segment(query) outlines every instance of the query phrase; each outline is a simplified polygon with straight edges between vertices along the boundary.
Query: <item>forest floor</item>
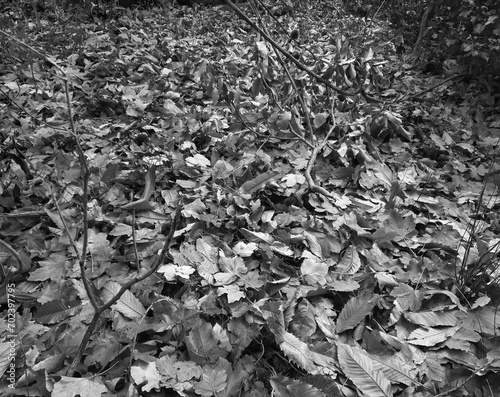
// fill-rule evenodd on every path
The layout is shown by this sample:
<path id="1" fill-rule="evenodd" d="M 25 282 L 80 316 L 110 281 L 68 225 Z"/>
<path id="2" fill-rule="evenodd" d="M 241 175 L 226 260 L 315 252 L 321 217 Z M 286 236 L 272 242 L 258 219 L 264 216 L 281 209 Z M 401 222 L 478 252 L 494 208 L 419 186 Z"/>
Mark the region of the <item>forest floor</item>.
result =
<path id="1" fill-rule="evenodd" d="M 444 34 L 438 26 L 423 44 L 420 58 L 410 56 L 415 27 L 359 17 L 343 9 L 340 2 L 286 2 L 260 10 L 259 32 L 227 6 L 187 7 L 172 6 L 141 10 L 115 10 L 113 14 L 79 17 L 55 8 L 32 15 L 4 13 L 0 33 L 0 254 L 1 312 L 6 321 L 0 325 L 0 391 L 1 395 L 62 396 L 90 395 L 203 396 L 500 396 L 498 322 L 500 246 L 500 162 L 498 157 L 500 82 L 486 72 L 473 74 L 457 55 L 434 51 Z M 240 9 L 256 23 L 249 2 Z"/>

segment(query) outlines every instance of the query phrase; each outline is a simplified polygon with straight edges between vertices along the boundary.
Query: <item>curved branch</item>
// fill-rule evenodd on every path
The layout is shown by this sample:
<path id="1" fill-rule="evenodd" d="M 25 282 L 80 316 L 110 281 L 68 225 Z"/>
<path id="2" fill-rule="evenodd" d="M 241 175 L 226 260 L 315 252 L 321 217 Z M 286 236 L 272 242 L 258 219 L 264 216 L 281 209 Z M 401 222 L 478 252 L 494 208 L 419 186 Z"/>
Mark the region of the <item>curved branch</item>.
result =
<path id="1" fill-rule="evenodd" d="M 250 19 L 230 0 L 224 0 L 228 6 L 229 6 L 234 10 L 236 14 L 246 22 L 255 30 L 260 34 L 276 49 L 280 52 L 300 69 L 315 79 L 326 85 L 329 88 L 337 92 L 346 96 L 352 96 L 357 94 L 361 92 L 360 88 L 355 92 L 349 93 L 337 87 L 316 73 L 300 62 L 289 52 L 285 49 L 273 39 L 264 31 L 259 27 Z"/>
<path id="2" fill-rule="evenodd" d="M 168 253 L 175 231 L 176 231 L 181 218 L 181 206 L 179 205 L 176 210 L 174 217 L 172 221 L 169 233 L 166 239 L 162 250 L 156 262 L 150 269 L 140 276 L 137 276 L 122 285 L 119 291 L 107 302 L 99 307 L 94 314 L 93 318 L 86 331 L 78 349 L 76 356 L 67 371 L 67 376 L 73 376 L 74 373 L 83 356 L 83 355 L 91 336 L 94 332 L 102 313 L 108 309 L 119 300 L 122 295 L 132 286 L 144 280 L 152 275 L 163 263 Z"/>
<path id="3" fill-rule="evenodd" d="M 18 268 L 17 269 L 20 273 L 23 269 L 23 263 L 22 259 L 16 250 L 9 244 L 1 239 L 0 240 L 0 247 L 2 248 L 15 258 L 18 264 Z"/>

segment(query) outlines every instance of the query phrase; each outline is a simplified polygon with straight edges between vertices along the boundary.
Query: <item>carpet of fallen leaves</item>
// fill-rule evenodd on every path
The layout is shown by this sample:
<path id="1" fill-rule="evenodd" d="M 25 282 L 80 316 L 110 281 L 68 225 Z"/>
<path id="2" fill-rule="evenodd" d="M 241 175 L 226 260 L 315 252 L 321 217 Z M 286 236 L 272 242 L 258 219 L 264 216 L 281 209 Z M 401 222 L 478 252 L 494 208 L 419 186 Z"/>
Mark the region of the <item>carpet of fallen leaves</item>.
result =
<path id="1" fill-rule="evenodd" d="M 2 395 L 59 396 L 342 396 L 500 396 L 497 306 L 499 302 L 500 164 L 497 151 L 500 129 L 498 81 L 468 74 L 455 57 L 443 57 L 438 71 L 409 57 L 404 35 L 381 20 L 355 17 L 333 2 L 285 2 L 253 10 L 262 16 L 261 32 L 256 32 L 227 6 L 190 8 L 175 6 L 142 10 L 117 10 L 107 19 L 80 20 L 70 13 L 51 11 L 23 21 L 5 13 L 5 34 L 1 34 L 0 109 L 0 248 L 1 256 L 0 389 Z M 338 89 L 327 86 L 269 44 L 262 35 L 270 35 L 289 55 Z M 127 282 L 127 289 L 93 322 L 95 311 L 111 300 Z M 245 15 L 255 15 L 247 2 L 241 5 Z M 139 277 L 158 266 L 148 278 Z M 180 209 L 180 221 L 172 220 Z"/>

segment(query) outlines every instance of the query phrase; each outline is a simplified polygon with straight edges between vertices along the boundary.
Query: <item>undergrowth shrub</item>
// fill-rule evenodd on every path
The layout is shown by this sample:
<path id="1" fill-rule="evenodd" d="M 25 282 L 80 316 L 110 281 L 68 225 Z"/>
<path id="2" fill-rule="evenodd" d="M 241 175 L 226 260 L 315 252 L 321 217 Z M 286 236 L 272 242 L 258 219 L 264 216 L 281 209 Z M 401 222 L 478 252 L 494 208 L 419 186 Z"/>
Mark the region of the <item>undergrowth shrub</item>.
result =
<path id="1" fill-rule="evenodd" d="M 468 229 L 462 238 L 462 245 L 459 249 L 456 283 L 462 297 L 469 301 L 486 294 L 495 301 L 500 298 L 500 239 L 497 230 L 491 230 L 491 214 L 496 209 L 489 206 L 490 199 L 489 195 L 498 193 L 497 175 L 492 173 L 494 161 L 493 159 L 490 168 L 490 177 L 485 179 L 476 205 L 476 209 L 468 225 Z M 488 189 L 492 184 L 496 185 L 497 190 Z"/>

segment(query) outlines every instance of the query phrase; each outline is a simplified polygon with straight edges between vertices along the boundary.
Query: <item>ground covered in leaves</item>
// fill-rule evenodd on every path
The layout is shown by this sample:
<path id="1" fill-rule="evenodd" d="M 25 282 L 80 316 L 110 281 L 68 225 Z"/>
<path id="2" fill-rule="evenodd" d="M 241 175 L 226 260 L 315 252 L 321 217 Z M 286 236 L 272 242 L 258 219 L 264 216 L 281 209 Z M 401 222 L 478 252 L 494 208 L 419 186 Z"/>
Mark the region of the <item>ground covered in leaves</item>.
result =
<path id="1" fill-rule="evenodd" d="M 246 16 L 263 16 L 257 32 L 226 5 L 195 8 L 172 6 L 135 11 L 115 9 L 114 14 L 82 20 L 54 9 L 33 19 L 16 19 L 15 11 L 3 17 L 0 83 L 1 260 L 0 387 L 2 395 L 59 396 L 328 396 L 494 396 L 500 394 L 497 306 L 499 302 L 500 165 L 498 158 L 500 82 L 487 74 L 474 74 L 453 55 L 442 55 L 437 69 L 428 58 L 411 58 L 408 31 L 398 30 L 380 18 L 362 19 L 339 2 L 288 2 L 252 9 L 252 2 L 240 5 Z M 276 52 L 267 37 L 281 47 Z"/>

